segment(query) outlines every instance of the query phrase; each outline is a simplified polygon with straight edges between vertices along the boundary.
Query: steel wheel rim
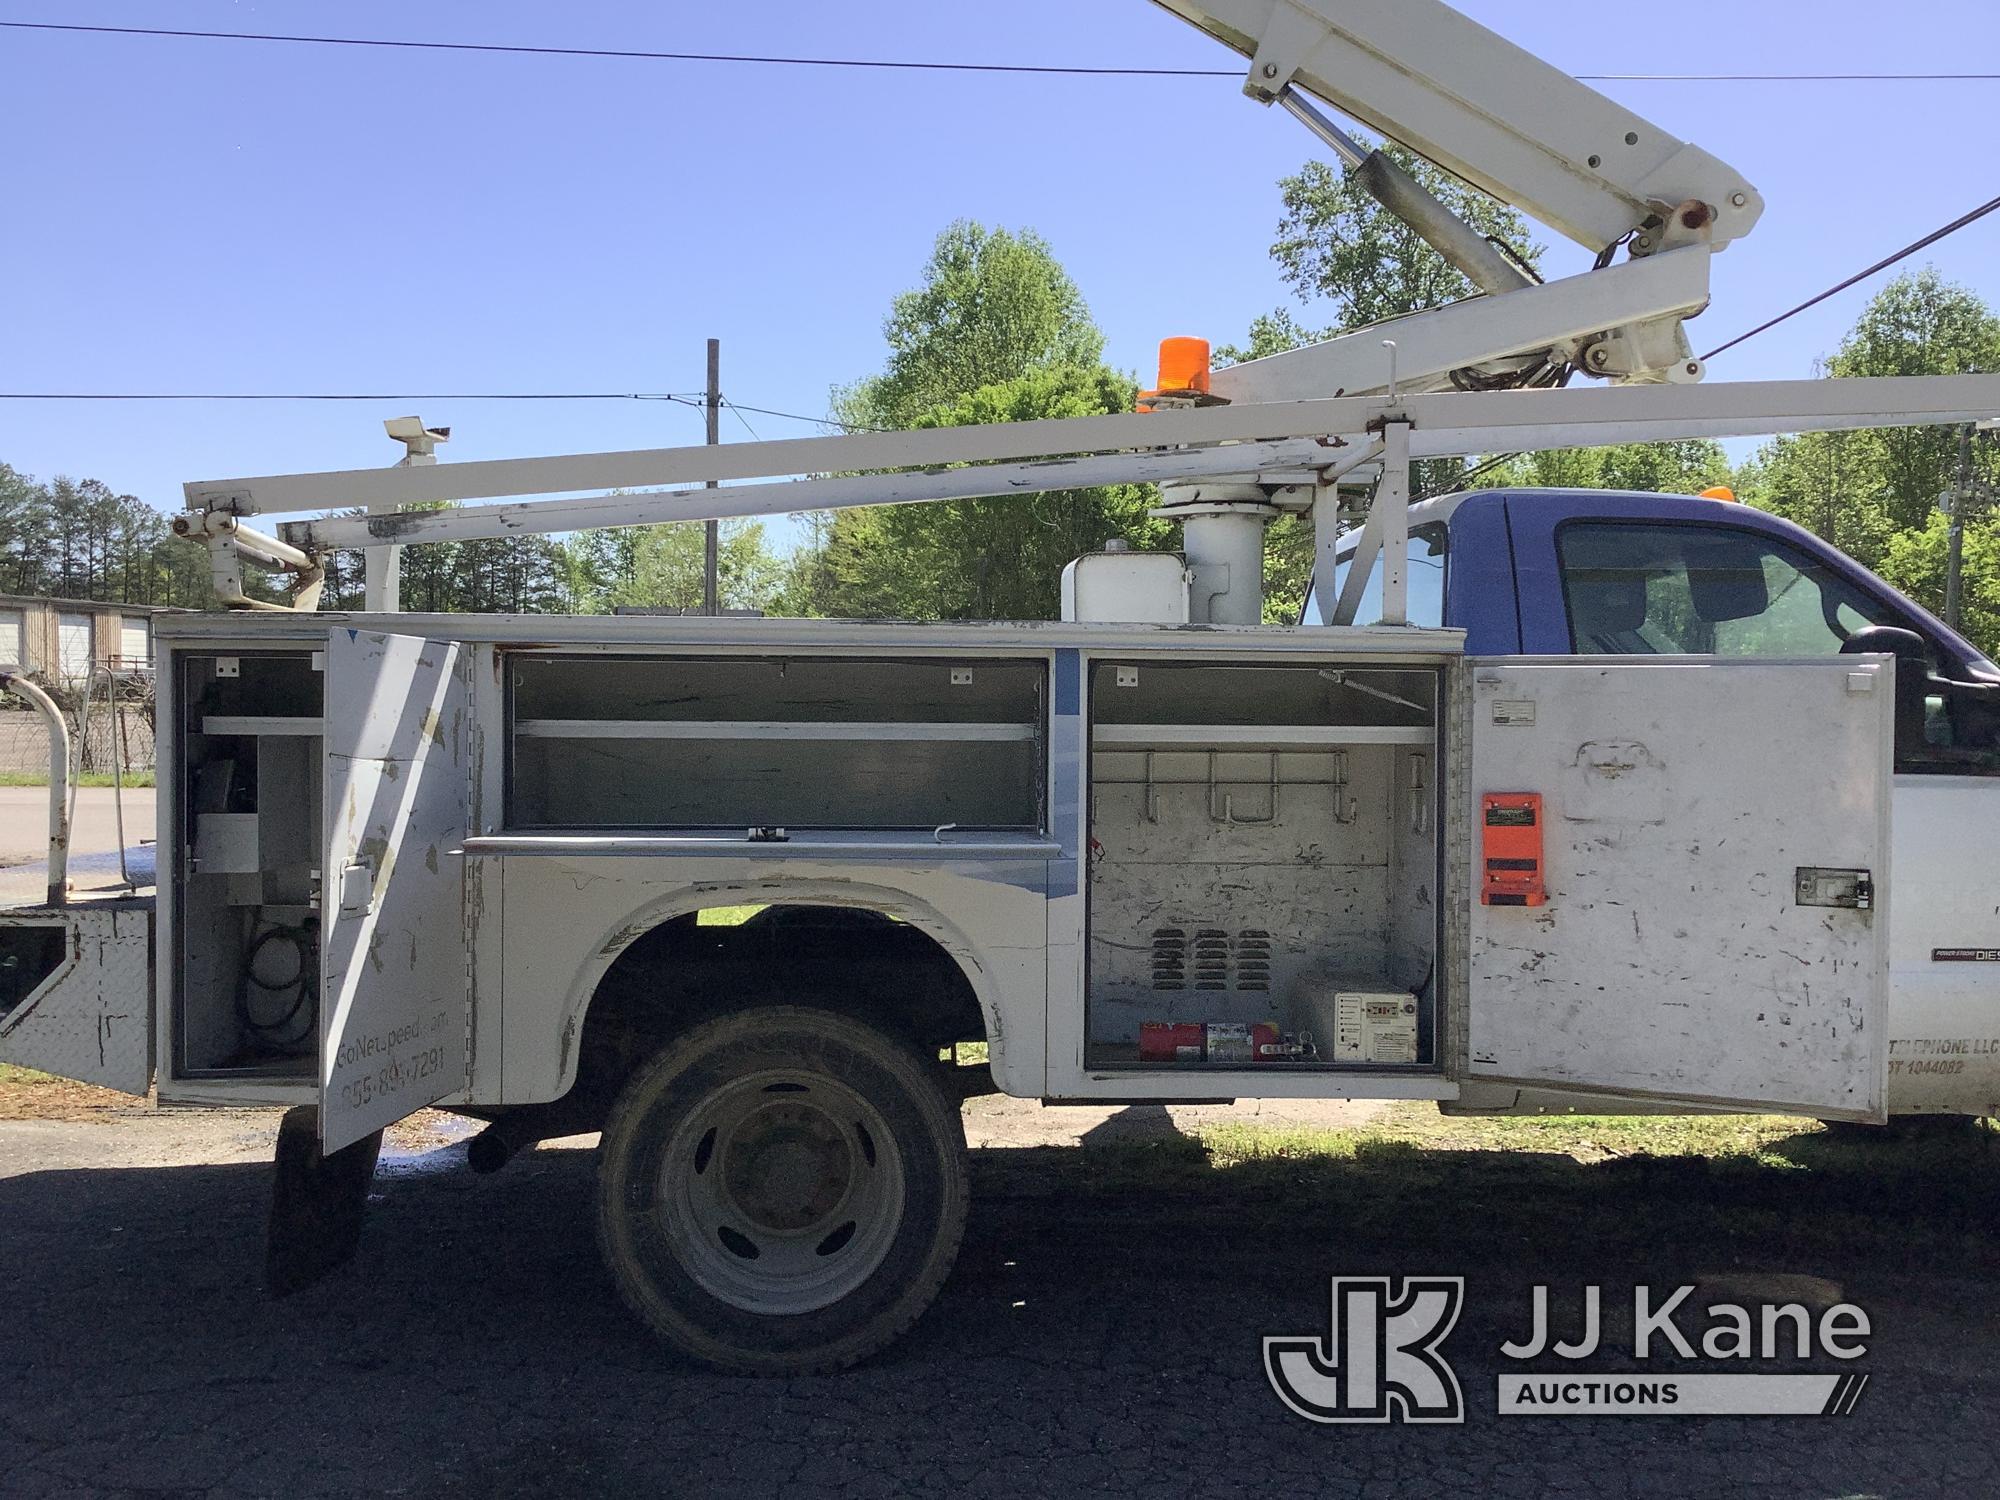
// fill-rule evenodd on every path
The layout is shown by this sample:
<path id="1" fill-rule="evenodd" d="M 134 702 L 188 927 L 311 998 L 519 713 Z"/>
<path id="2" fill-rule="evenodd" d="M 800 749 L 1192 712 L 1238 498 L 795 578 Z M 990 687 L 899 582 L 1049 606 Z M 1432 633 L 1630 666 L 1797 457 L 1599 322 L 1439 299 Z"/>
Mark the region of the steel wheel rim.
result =
<path id="1" fill-rule="evenodd" d="M 875 1106 L 844 1082 L 802 1070 L 776 1070 L 732 1081 L 700 1101 L 673 1133 L 660 1172 L 665 1238 L 677 1261 L 702 1290 L 733 1307 L 765 1315 L 799 1315 L 830 1306 L 860 1288 L 885 1260 L 903 1216 L 904 1180 L 901 1159 L 886 1122 Z"/>

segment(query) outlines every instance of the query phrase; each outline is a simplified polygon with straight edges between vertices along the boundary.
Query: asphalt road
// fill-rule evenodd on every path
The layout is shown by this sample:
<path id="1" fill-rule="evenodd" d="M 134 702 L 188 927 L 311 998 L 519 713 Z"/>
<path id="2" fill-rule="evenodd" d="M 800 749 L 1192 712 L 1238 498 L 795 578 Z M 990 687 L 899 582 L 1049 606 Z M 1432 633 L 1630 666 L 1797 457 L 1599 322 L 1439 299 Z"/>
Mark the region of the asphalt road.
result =
<path id="1" fill-rule="evenodd" d="M 1359 1221 L 1334 1200 L 1286 1202 L 1284 1172 L 1235 1171 L 1171 1190 L 1116 1186 L 1074 1147 L 975 1151 L 977 1205 L 956 1274 L 914 1335 L 863 1368 L 839 1377 L 768 1382 L 716 1377 L 685 1366 L 644 1336 L 618 1305 L 590 1243 L 590 1153 L 544 1147 L 493 1179 L 468 1174 L 458 1147 L 394 1164 L 378 1180 L 360 1262 L 286 1303 L 269 1303 L 255 1289 L 267 1180 L 260 1126 L 211 1141 L 179 1167 L 105 1123 L 35 1124 L 0 1130 L 0 1493 L 30 1495 L 776 1496 L 1260 1495 L 1683 1497 L 1979 1496 L 2000 1493 L 2000 1271 L 1905 1250 L 1891 1193 L 1875 1237 L 1838 1254 L 1788 1252 L 1780 1221 L 1793 1189 L 1775 1171 L 1752 1231 L 1717 1230 L 1694 1182 L 1644 1183 L 1660 1242 L 1644 1254 L 1599 1252 L 1640 1200 L 1613 1190 L 1551 1234 L 1526 1201 L 1425 1225 Z M 1867 1397 L 1851 1417 L 1806 1419 L 1500 1418 L 1494 1414 L 1498 1343 L 1523 1332 L 1528 1285 L 1706 1278 L 1724 1272 L 1826 1277 L 1874 1318 Z M 1322 1330 L 1333 1273 L 1466 1275 L 1470 1305 L 1447 1345 L 1471 1406 L 1463 1427 L 1318 1428 L 1282 1411 L 1261 1373 L 1260 1335 Z M 1508 1160 L 1466 1155 L 1439 1179 L 1466 1199 Z"/>
<path id="2" fill-rule="evenodd" d="M 38 903 L 46 897 L 46 878 L 48 789 L 44 787 L 0 787 L 0 907 Z M 69 874 L 72 890 L 81 893 L 123 888 L 118 856 L 119 845 L 118 795 L 111 788 L 77 787 L 75 821 L 72 829 Z M 138 841 L 155 837 L 156 795 L 154 788 L 124 788 L 122 795 L 128 872 L 144 886 L 153 880 L 153 848 Z"/>

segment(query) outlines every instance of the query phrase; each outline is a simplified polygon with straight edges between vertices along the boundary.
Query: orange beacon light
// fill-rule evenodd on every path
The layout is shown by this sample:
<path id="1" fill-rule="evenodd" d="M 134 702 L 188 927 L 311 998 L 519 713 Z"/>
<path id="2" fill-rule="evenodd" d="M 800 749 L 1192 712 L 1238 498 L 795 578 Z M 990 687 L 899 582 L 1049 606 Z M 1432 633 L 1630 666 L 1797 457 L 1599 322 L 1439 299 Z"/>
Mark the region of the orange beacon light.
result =
<path id="1" fill-rule="evenodd" d="M 1484 905 L 1537 907 L 1546 904 L 1543 856 L 1542 799 L 1538 793 L 1488 793 L 1482 797 L 1482 901 Z"/>

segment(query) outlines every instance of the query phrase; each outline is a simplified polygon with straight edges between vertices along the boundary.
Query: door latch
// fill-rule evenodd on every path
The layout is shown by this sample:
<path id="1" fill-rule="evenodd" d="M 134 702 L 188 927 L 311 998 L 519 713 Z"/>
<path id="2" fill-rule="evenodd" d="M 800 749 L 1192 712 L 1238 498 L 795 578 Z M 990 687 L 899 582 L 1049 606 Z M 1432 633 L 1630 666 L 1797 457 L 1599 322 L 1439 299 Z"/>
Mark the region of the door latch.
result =
<path id="1" fill-rule="evenodd" d="M 1795 893 L 1798 906 L 1872 911 L 1876 897 L 1870 870 L 1811 867 L 1799 867 L 1795 873 Z"/>
<path id="2" fill-rule="evenodd" d="M 375 867 L 373 861 L 364 861 L 343 866 L 340 872 L 339 897 L 339 912 L 346 916 L 365 916 L 374 909 Z"/>

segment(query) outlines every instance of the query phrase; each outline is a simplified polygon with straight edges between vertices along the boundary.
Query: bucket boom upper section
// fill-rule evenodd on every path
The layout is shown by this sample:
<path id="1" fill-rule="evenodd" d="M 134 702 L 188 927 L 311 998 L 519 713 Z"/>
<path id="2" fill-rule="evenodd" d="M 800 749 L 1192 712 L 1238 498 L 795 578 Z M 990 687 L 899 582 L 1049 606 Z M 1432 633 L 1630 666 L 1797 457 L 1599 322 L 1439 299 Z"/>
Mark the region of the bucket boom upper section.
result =
<path id="1" fill-rule="evenodd" d="M 1577 373 L 1629 383 L 1691 383 L 1705 375 L 1682 326 L 1708 306 L 1710 256 L 1755 227 L 1764 200 L 1739 173 L 1436 0 L 1155 0 L 1250 60 L 1244 89 L 1253 99 L 1281 105 L 1339 155 L 1361 188 L 1409 225 L 1486 295 L 1218 372 L 1213 394 L 1238 402 L 1389 390 L 1490 390 L 1562 384 Z M 1595 270 L 1545 285 L 1451 211 L 1383 152 L 1366 150 L 1316 109 L 1310 94 L 1598 254 Z M 1397 353 L 1384 357 L 1383 337 L 1393 336 Z M 1622 244 L 1630 260 L 1610 264 Z"/>
<path id="2" fill-rule="evenodd" d="M 1250 59 L 1245 92 L 1265 102 L 1276 102 L 1288 86 L 1303 90 L 1593 251 L 1601 251 L 1656 216 L 1692 201 L 1714 210 L 1710 241 L 1716 249 L 1750 232 L 1763 212 L 1763 199 L 1739 173 L 1436 0 L 1154 0 Z"/>

